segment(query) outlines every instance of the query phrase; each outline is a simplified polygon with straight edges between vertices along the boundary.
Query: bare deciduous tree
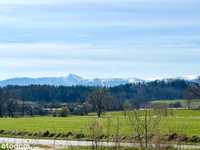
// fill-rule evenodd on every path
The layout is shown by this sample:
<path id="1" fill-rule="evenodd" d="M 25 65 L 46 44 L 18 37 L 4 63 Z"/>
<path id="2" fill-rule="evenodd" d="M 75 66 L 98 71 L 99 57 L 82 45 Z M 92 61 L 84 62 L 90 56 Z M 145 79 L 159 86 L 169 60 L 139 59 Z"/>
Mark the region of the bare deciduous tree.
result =
<path id="1" fill-rule="evenodd" d="M 120 134 L 120 130 L 121 128 L 120 127 L 121 125 L 119 117 L 117 117 L 116 120 L 115 130 L 114 139 L 115 145 L 114 149 L 117 150 L 121 149 L 120 148 L 121 138 Z"/>
<path id="2" fill-rule="evenodd" d="M 128 100 L 124 102 L 123 105 L 124 116 L 127 116 L 128 111 L 132 110 L 131 109 L 131 105 L 130 100 L 129 102 Z"/>
<path id="3" fill-rule="evenodd" d="M 89 127 L 89 131 L 90 137 L 92 141 L 92 148 L 93 150 L 97 150 L 101 149 L 101 145 L 99 145 L 101 138 L 101 137 L 103 133 L 103 127 L 97 119 L 95 120 L 94 120 L 90 123 Z"/>
<path id="4" fill-rule="evenodd" d="M 105 88 L 100 88 L 96 90 L 90 95 L 89 100 L 89 102 L 93 105 L 94 109 L 97 113 L 97 116 L 100 117 L 101 117 L 102 112 L 103 112 L 112 99 L 112 97 L 110 96 Z"/>
<path id="5" fill-rule="evenodd" d="M 134 131 L 134 135 L 136 135 L 137 139 L 138 140 L 140 144 L 140 148 L 143 149 L 148 148 L 149 141 L 150 137 L 150 135 L 154 133 L 155 130 L 158 126 L 161 119 L 161 115 L 155 113 L 152 109 L 145 107 L 144 110 L 136 110 L 136 109 L 130 112 L 129 113 L 129 120 L 131 124 Z"/>

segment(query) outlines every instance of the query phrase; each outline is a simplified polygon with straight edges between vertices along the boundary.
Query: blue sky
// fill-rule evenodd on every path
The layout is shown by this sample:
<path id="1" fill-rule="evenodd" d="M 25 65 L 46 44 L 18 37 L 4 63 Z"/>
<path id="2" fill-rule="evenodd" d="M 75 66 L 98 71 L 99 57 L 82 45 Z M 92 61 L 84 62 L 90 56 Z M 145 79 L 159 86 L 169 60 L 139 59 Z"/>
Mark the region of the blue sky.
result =
<path id="1" fill-rule="evenodd" d="M 200 1 L 198 0 L 108 0 L 11 0 L 0 0 L 0 62 L 0 79 L 26 76 L 30 77 L 53 76 L 65 76 L 71 72 L 89 78 L 100 77 L 104 78 L 109 77 L 135 77 L 148 79 L 155 78 L 200 75 Z"/>

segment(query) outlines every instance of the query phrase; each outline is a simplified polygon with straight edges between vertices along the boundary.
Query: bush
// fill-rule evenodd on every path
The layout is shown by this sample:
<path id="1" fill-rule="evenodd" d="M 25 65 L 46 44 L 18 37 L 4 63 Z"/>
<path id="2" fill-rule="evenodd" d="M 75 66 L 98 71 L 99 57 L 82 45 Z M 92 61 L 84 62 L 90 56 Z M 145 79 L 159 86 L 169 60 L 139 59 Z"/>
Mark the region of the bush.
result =
<path id="1" fill-rule="evenodd" d="M 70 131 L 66 133 L 66 137 L 73 136 L 73 133 Z"/>
<path id="2" fill-rule="evenodd" d="M 0 134 L 3 134 L 5 131 L 6 130 L 0 130 Z"/>
<path id="3" fill-rule="evenodd" d="M 51 132 L 47 131 L 43 133 L 43 137 L 48 137 L 50 133 Z"/>
<path id="4" fill-rule="evenodd" d="M 31 135 L 35 137 L 36 137 L 40 134 L 36 132 Z"/>
<path id="5" fill-rule="evenodd" d="M 55 136 L 56 138 L 61 137 L 62 134 L 61 133 L 57 133 Z"/>
<path id="6" fill-rule="evenodd" d="M 69 114 L 69 110 L 67 106 L 66 106 L 62 108 L 61 109 L 59 112 L 59 117 L 67 117 Z"/>
<path id="7" fill-rule="evenodd" d="M 77 133 L 75 136 L 75 138 L 80 139 L 85 137 L 85 135 L 81 133 Z"/>
<path id="8" fill-rule="evenodd" d="M 198 143 L 200 143 L 200 137 L 198 136 L 192 136 L 189 140 L 189 142 Z"/>
<path id="9" fill-rule="evenodd" d="M 28 135 L 29 137 L 33 136 L 33 133 L 29 132 Z"/>
<path id="10" fill-rule="evenodd" d="M 177 138 L 177 134 L 175 133 L 171 133 L 173 134 L 169 134 L 168 137 L 168 141 L 172 141 L 175 140 L 176 136 Z"/>
<path id="11" fill-rule="evenodd" d="M 53 137 L 57 134 L 55 133 L 51 133 L 50 132 L 49 137 Z"/>

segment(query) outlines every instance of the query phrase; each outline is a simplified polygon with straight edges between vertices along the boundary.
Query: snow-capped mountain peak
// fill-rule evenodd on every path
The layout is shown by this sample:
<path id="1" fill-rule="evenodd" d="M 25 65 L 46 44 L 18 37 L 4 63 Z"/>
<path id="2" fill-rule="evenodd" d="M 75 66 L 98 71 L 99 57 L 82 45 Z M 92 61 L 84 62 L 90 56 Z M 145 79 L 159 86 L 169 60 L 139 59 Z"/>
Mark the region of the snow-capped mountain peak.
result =
<path id="1" fill-rule="evenodd" d="M 67 80 L 77 80 L 75 81 L 83 80 L 83 78 L 77 75 L 71 73 L 67 76 Z"/>

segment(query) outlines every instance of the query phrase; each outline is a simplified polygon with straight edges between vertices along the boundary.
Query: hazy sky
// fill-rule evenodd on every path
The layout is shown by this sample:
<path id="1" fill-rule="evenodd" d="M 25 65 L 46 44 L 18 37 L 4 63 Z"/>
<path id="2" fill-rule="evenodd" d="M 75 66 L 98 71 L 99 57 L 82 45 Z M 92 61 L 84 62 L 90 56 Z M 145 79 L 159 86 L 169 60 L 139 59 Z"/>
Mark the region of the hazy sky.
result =
<path id="1" fill-rule="evenodd" d="M 0 79 L 25 76 L 33 77 L 44 76 L 64 76 L 71 72 L 82 76 L 91 78 L 96 77 L 133 77 L 144 78 L 167 77 L 172 77 L 192 75 L 200 75 L 200 0 L 0 0 Z"/>

